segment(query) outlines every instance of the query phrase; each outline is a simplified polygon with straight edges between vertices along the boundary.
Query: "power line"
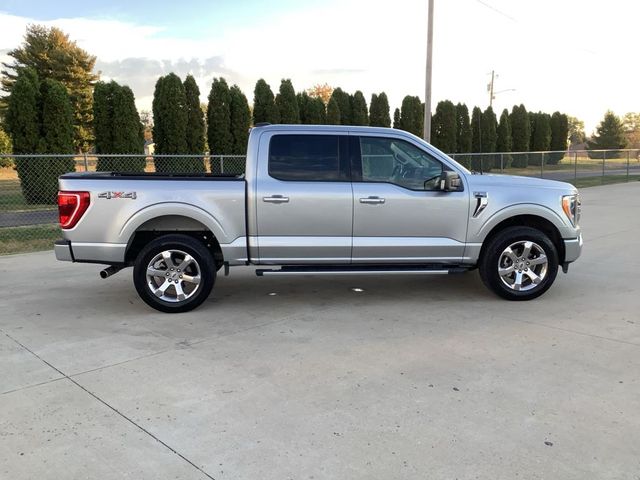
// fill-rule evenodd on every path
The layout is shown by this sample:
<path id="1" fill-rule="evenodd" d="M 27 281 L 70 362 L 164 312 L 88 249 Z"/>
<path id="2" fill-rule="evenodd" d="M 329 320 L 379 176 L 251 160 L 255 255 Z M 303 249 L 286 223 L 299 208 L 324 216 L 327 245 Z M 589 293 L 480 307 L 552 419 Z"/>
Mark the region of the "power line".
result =
<path id="1" fill-rule="evenodd" d="M 476 0 L 477 2 L 495 12 L 514 22 L 515 23 L 517 23 L 517 20 L 513 17 L 491 5 L 482 0 Z"/>

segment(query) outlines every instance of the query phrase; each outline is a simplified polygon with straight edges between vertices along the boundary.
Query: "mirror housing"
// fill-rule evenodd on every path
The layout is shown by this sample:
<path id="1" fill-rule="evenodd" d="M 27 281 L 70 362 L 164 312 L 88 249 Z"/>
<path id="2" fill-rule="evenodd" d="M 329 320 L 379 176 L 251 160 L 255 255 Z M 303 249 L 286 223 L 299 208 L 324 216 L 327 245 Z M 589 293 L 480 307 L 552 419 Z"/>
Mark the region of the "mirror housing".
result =
<path id="1" fill-rule="evenodd" d="M 441 191 L 458 191 L 462 183 L 460 177 L 458 173 L 453 171 L 443 171 L 440 179 L 439 186 Z"/>

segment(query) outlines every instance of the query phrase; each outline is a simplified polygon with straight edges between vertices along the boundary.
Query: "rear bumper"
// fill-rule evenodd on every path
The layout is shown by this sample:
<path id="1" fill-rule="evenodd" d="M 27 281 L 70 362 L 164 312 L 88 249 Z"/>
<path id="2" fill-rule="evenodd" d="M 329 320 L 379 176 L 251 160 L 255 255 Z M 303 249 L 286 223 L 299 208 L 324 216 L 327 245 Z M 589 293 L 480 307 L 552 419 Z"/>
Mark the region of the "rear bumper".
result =
<path id="1" fill-rule="evenodd" d="M 583 245 L 583 239 L 581 233 L 577 238 L 571 239 L 564 239 L 565 253 L 565 263 L 573 262 L 578 259 L 581 254 L 582 249 Z"/>
<path id="2" fill-rule="evenodd" d="M 55 255 L 57 260 L 62 261 L 68 261 L 72 262 L 76 260 L 74 260 L 73 252 L 71 248 L 71 243 L 66 240 L 57 240 L 54 245 L 54 249 Z"/>

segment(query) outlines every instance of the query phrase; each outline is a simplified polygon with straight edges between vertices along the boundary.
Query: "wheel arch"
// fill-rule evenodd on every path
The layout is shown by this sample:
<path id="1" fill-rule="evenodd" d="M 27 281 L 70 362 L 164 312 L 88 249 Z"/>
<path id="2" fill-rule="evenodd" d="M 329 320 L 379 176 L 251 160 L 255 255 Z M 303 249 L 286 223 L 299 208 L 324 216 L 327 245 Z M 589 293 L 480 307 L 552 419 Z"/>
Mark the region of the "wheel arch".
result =
<path id="1" fill-rule="evenodd" d="M 495 236 L 506 228 L 515 226 L 522 227 L 528 227 L 536 229 L 548 236 L 556 248 L 560 264 L 564 263 L 565 255 L 565 248 L 561 233 L 555 224 L 549 219 L 539 215 L 533 214 L 517 214 L 503 219 L 491 227 L 488 231 L 482 242 L 482 246 L 480 252 L 480 258 L 483 258 L 487 246 Z"/>
<path id="2" fill-rule="evenodd" d="M 140 252 L 147 244 L 155 239 L 165 235 L 179 233 L 193 238 L 201 242 L 211 253 L 217 268 L 220 269 L 224 263 L 224 256 L 218 239 L 209 226 L 189 216 L 172 214 L 166 214 L 153 217 L 140 224 L 136 229 L 129 237 L 125 254 L 125 263 L 133 263 Z"/>

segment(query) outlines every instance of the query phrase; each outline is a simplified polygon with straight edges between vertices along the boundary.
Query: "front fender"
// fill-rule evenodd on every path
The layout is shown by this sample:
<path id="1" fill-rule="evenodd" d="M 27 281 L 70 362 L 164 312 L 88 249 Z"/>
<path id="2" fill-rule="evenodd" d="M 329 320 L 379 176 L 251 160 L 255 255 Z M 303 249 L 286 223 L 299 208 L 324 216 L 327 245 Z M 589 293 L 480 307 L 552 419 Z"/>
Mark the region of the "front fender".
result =
<path id="1" fill-rule="evenodd" d="M 524 215 L 540 217 L 548 221 L 557 228 L 562 238 L 573 238 L 577 236 L 575 229 L 566 223 L 560 215 L 549 207 L 539 204 L 523 203 L 506 207 L 493 213 L 488 218 L 483 218 L 482 214 L 477 218 L 470 219 L 470 223 L 468 243 L 482 243 L 493 229 L 500 223 L 513 217 Z"/>

